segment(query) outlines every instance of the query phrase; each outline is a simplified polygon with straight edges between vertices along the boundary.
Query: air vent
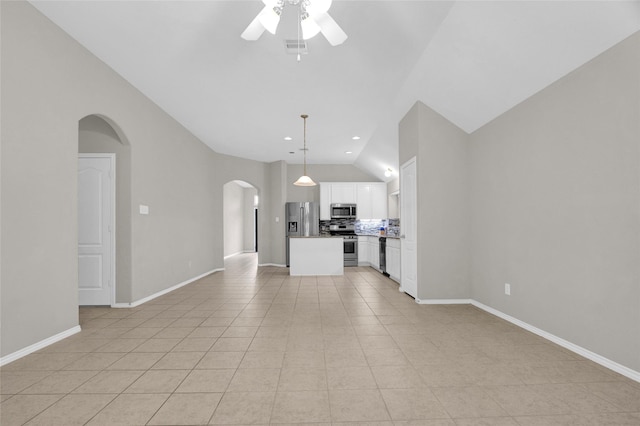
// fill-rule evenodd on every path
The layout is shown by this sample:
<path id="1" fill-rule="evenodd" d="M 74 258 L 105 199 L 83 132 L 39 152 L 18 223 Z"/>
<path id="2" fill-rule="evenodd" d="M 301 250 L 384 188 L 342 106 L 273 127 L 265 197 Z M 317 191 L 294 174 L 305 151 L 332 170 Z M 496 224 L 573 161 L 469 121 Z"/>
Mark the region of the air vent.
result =
<path id="1" fill-rule="evenodd" d="M 288 54 L 297 55 L 298 53 L 303 54 L 308 54 L 307 43 L 303 40 L 284 40 L 285 49 Z"/>

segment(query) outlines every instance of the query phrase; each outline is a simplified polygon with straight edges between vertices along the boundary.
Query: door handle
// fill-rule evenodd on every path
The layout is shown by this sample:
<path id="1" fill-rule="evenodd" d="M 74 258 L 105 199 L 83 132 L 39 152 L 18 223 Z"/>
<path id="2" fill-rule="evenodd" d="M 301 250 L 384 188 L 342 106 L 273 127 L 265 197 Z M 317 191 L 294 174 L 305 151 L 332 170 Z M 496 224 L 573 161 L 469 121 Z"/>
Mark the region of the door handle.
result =
<path id="1" fill-rule="evenodd" d="M 406 237 L 403 233 L 400 237 L 401 239 L 405 239 Z"/>

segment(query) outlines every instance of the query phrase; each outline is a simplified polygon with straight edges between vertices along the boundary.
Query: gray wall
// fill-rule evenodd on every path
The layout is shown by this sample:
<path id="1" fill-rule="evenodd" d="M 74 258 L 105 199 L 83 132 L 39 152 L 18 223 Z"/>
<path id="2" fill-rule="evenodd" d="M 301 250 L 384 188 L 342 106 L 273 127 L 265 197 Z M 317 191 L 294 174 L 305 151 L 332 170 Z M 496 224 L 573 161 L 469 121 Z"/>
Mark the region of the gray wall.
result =
<path id="1" fill-rule="evenodd" d="M 640 34 L 636 34 L 472 134 L 471 163 L 473 230 L 472 297 L 483 303 L 640 372 Z M 511 296 L 504 296 L 504 283 L 511 283 Z"/>
<path id="2" fill-rule="evenodd" d="M 416 155 L 417 173 L 417 202 L 418 284 L 418 299 L 449 299 L 468 298 L 470 293 L 470 214 L 469 209 L 468 156 L 469 146 L 468 135 L 422 103 L 417 102 L 401 122 L 399 127 L 400 153 L 401 165 Z"/>
<path id="3" fill-rule="evenodd" d="M 287 164 L 283 161 L 276 161 L 268 165 L 269 185 L 269 192 L 270 196 L 267 206 L 262 207 L 260 210 L 266 214 L 261 215 L 261 223 L 264 223 L 260 229 L 264 230 L 266 224 L 271 244 L 270 257 L 268 260 L 265 258 L 259 260 L 260 264 L 286 265 L 285 224 L 284 216 L 285 204 L 287 200 Z M 263 252 L 262 248 L 264 247 L 262 238 L 263 232 L 259 232 L 259 254 Z"/>
<path id="4" fill-rule="evenodd" d="M 221 236 L 223 185 L 232 179 L 244 180 L 257 187 L 266 208 L 270 210 L 271 166 L 263 163 L 221 155 L 212 151 L 154 104 L 25 2 L 0 2 L 1 14 L 1 138 L 2 142 L 1 175 L 1 303 L 2 345 L 0 356 L 5 356 L 78 325 L 77 272 L 77 163 L 80 119 L 96 114 L 108 120 L 121 140 L 129 142 L 131 153 L 131 289 L 118 296 L 120 302 L 136 301 L 211 270 L 223 267 L 223 240 Z M 261 261 L 272 262 L 271 249 L 277 250 L 276 259 L 284 259 L 284 230 L 274 231 L 281 241 L 271 242 L 271 230 L 263 226 Z M 149 205 L 151 214 L 143 217 L 137 213 L 139 203 Z M 277 203 L 283 202 L 279 193 Z"/>

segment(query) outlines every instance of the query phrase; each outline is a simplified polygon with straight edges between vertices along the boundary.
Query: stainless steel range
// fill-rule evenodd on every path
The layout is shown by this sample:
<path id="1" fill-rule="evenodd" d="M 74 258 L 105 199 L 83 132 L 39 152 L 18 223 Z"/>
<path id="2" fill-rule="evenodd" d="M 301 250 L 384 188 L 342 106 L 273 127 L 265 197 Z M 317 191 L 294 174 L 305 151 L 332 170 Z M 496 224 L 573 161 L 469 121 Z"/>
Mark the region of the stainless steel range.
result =
<path id="1" fill-rule="evenodd" d="M 331 235 L 338 236 L 342 236 L 343 240 L 343 246 L 344 266 L 358 266 L 358 237 L 355 233 L 355 226 L 353 222 L 341 223 L 331 224 L 329 230 Z"/>

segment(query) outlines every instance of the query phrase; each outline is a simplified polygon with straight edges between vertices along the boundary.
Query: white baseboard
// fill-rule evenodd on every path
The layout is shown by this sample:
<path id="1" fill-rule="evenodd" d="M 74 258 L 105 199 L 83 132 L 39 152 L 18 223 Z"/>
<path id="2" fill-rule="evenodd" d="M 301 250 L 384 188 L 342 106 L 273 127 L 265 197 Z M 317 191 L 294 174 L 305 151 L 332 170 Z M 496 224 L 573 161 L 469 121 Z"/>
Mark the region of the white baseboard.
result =
<path id="1" fill-rule="evenodd" d="M 270 266 L 286 268 L 286 265 L 284 264 L 269 263 L 265 263 L 263 264 L 259 264 L 257 265 L 261 267 L 266 266 Z"/>
<path id="2" fill-rule="evenodd" d="M 420 304 L 431 305 L 439 305 L 460 304 L 472 304 L 472 299 L 416 299 L 416 303 Z"/>
<path id="3" fill-rule="evenodd" d="M 133 302 L 127 303 L 116 303 L 111 305 L 112 308 L 131 308 L 135 307 L 168 293 L 202 278 L 215 272 L 222 271 L 225 269 L 223 268 L 219 268 L 204 273 L 193 278 L 187 280 L 171 287 L 158 292 L 139 300 Z"/>
<path id="4" fill-rule="evenodd" d="M 538 328 L 502 312 L 471 299 L 471 304 L 483 310 L 531 332 L 590 360 L 635 381 L 640 382 L 640 372 L 634 370 L 604 357 L 566 340 Z"/>
<path id="5" fill-rule="evenodd" d="M 228 255 L 224 256 L 223 260 L 224 259 L 225 260 L 232 257 L 245 253 L 245 251 L 241 251 Z"/>
<path id="6" fill-rule="evenodd" d="M 10 354 L 0 358 L 0 367 L 32 353 L 44 348 L 52 344 L 64 339 L 81 331 L 81 327 L 78 325 L 67 330 L 50 337 Z"/>

